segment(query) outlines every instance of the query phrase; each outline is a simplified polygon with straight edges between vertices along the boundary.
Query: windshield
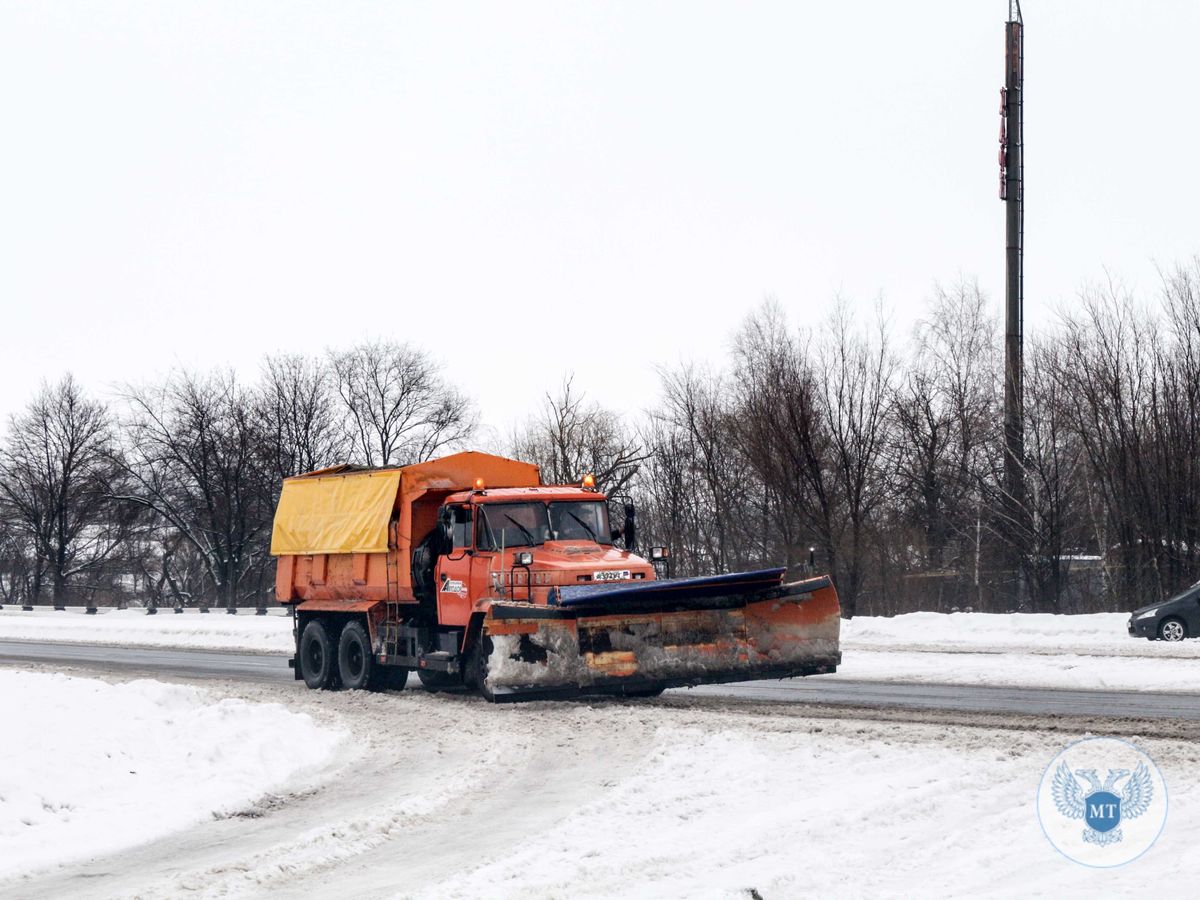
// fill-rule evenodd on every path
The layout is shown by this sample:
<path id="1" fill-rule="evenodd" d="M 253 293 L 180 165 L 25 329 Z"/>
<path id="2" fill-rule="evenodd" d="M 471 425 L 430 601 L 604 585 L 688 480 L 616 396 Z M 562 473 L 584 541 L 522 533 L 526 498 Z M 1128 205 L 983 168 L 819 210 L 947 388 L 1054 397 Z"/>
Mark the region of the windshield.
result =
<path id="1" fill-rule="evenodd" d="M 603 501 L 572 501 L 570 502 L 554 502 L 549 505 L 550 530 L 556 540 L 582 540 L 611 545 L 611 537 L 608 523 L 607 504 Z"/>
<path id="2" fill-rule="evenodd" d="M 480 521 L 477 538 L 477 546 L 485 551 L 520 546 L 533 546 L 541 544 L 550 537 L 550 528 L 545 504 L 538 502 L 494 503 L 480 506 Z"/>

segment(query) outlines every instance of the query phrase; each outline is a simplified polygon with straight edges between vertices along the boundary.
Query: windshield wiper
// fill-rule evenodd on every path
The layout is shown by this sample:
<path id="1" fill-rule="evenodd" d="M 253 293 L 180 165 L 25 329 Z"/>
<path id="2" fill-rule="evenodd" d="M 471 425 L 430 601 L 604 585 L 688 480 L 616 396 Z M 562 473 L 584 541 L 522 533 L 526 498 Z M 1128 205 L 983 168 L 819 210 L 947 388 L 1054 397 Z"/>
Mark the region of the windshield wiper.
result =
<path id="1" fill-rule="evenodd" d="M 534 538 L 533 534 L 524 526 L 508 514 L 504 513 L 504 517 L 518 527 L 528 540 L 530 546 L 535 546 L 537 542 Z"/>
<path id="2" fill-rule="evenodd" d="M 594 543 L 599 543 L 595 531 L 582 519 L 574 513 L 569 510 L 565 510 L 567 514 L 583 527 L 587 532 Z"/>

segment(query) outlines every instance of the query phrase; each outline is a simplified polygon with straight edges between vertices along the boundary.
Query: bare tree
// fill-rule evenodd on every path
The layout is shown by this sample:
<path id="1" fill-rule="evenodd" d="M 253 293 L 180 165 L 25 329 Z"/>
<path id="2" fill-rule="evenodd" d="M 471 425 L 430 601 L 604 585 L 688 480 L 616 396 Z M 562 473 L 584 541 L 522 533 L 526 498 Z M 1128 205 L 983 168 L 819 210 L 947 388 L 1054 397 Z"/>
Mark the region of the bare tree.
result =
<path id="1" fill-rule="evenodd" d="M 915 530 L 913 545 L 922 548 L 918 569 L 936 577 L 922 580 L 926 591 L 935 586 L 940 597 L 948 590 L 952 603 L 966 600 L 969 590 L 975 604 L 982 600 L 981 569 L 990 563 L 983 538 L 985 525 L 990 535 L 992 522 L 985 508 L 985 495 L 995 495 L 991 480 L 1000 460 L 997 454 L 998 354 L 994 318 L 977 283 L 962 278 L 949 288 L 936 284 L 926 316 L 916 326 L 911 353 L 892 402 L 895 432 L 887 447 L 888 467 L 894 492 L 892 527 Z M 904 569 L 903 539 L 892 555 Z"/>
<path id="2" fill-rule="evenodd" d="M 1105 536 L 1115 546 L 1097 548 L 1106 557 L 1114 554 L 1122 584 L 1116 592 L 1128 596 L 1163 597 L 1166 586 L 1162 583 L 1157 530 L 1152 521 L 1159 516 L 1152 447 L 1155 432 L 1150 400 L 1154 392 L 1154 338 L 1150 316 L 1112 281 L 1104 288 L 1087 290 L 1081 297 L 1080 311 L 1065 319 L 1062 339 L 1061 366 L 1057 371 L 1057 388 L 1069 404 L 1073 428 L 1079 436 L 1105 517 Z"/>
<path id="3" fill-rule="evenodd" d="M 734 395 L 726 378 L 695 366 L 687 365 L 661 373 L 663 397 L 656 415 L 662 437 L 670 441 L 659 445 L 660 465 L 681 466 L 691 496 L 688 511 L 688 532 L 683 561 L 691 560 L 690 569 L 696 573 L 723 572 L 742 567 L 748 560 L 759 558 L 761 524 L 751 509 L 761 494 L 754 474 L 735 439 L 737 412 Z M 674 461 L 665 452 L 668 448 L 678 459 Z"/>
<path id="4" fill-rule="evenodd" d="M 35 556 L 27 535 L 4 515 L 0 515 L 0 606 L 20 604 L 28 609 L 32 595 L 33 568 L 35 561 Z"/>
<path id="5" fill-rule="evenodd" d="M 770 300 L 744 322 L 734 342 L 734 380 L 737 387 L 736 427 L 730 434 L 761 482 L 779 497 L 778 522 L 797 524 L 788 531 L 803 540 L 803 546 L 814 545 L 820 548 L 822 560 L 832 572 L 840 571 L 842 538 L 845 523 L 838 486 L 833 469 L 832 447 L 822 403 L 823 395 L 807 337 L 791 330 L 781 305 Z M 802 549 L 792 540 L 786 543 L 786 562 L 790 565 L 801 559 Z"/>
<path id="6" fill-rule="evenodd" d="M 333 372 L 327 360 L 294 354 L 267 357 L 264 362 L 262 380 L 256 398 L 264 431 L 265 446 L 277 480 L 346 461 L 351 452 L 339 398 L 333 387 Z"/>
<path id="7" fill-rule="evenodd" d="M 151 510 L 200 555 L 214 596 L 232 613 L 240 601 L 252 597 L 262 604 L 266 595 L 263 583 L 274 498 L 271 489 L 273 481 L 262 451 L 263 437 L 251 398 L 232 374 L 217 374 L 205 377 L 178 372 L 160 387 L 129 390 L 130 415 L 125 425 L 127 447 L 124 465 L 133 485 L 119 499 Z"/>
<path id="8" fill-rule="evenodd" d="M 843 610 L 848 617 L 853 616 L 865 582 L 866 543 L 873 516 L 887 498 L 887 481 L 882 468 L 889 416 L 889 406 L 897 364 L 890 347 L 882 314 L 873 337 L 858 330 L 847 306 L 838 301 L 819 346 L 822 399 L 832 468 L 845 508 L 848 539 L 842 577 Z"/>
<path id="9" fill-rule="evenodd" d="M 115 509 L 108 494 L 116 476 L 111 444 L 112 438 L 108 412 L 102 404 L 88 399 L 70 374 L 53 386 L 45 385 L 23 413 L 11 420 L 8 437 L 0 457 L 0 499 L 10 523 L 22 531 L 33 550 L 30 595 L 35 603 L 42 591 L 44 579 L 49 579 L 55 609 L 65 608 L 71 579 L 97 570 L 123 542 L 133 521 Z"/>
<path id="10" fill-rule="evenodd" d="M 1083 447 L 1071 425 L 1069 408 L 1056 389 L 1055 375 L 1065 364 L 1062 345 L 1056 341 L 1041 341 L 1033 344 L 1026 357 L 1028 363 L 1025 384 L 1025 432 L 1027 500 L 1032 528 L 1028 565 L 1030 594 L 1035 607 L 1046 612 L 1069 612 L 1065 607 L 1071 553 L 1083 546 L 1087 539 L 1087 514 L 1082 487 L 1085 476 Z"/>
<path id="11" fill-rule="evenodd" d="M 574 391 L 573 376 L 567 376 L 556 396 L 547 395 L 540 415 L 515 432 L 510 443 L 510 452 L 514 457 L 539 464 L 543 480 L 550 483 L 565 484 L 578 482 L 585 474 L 592 474 L 599 489 L 611 494 L 625 493 L 647 455 L 634 434 L 624 429 L 618 415 L 586 400 L 586 395 Z"/>
<path id="12" fill-rule="evenodd" d="M 360 462 L 373 466 L 402 465 L 426 461 L 438 452 L 469 437 L 475 426 L 475 416 L 470 401 L 444 380 L 431 356 L 424 351 L 406 344 L 367 342 L 345 351 L 331 351 L 329 355 L 336 390 L 342 401 L 347 422 L 348 437 Z"/>

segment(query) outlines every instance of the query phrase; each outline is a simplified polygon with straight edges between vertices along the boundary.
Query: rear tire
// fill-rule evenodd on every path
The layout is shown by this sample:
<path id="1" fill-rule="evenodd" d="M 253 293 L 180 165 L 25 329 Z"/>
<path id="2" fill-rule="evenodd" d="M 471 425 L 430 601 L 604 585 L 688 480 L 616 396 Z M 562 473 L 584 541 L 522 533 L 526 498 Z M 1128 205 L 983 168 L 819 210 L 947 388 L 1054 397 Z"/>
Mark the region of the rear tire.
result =
<path id="1" fill-rule="evenodd" d="M 1158 636 L 1160 640 L 1171 642 L 1177 642 L 1182 640 L 1187 637 L 1187 631 L 1185 623 L 1180 619 L 1175 617 L 1171 617 L 1163 620 L 1160 624 L 1158 630 Z"/>
<path id="2" fill-rule="evenodd" d="M 302 676 L 308 688 L 316 690 L 330 688 L 334 679 L 335 655 L 333 643 L 323 623 L 314 619 L 306 625 L 301 636 L 298 655 Z"/>
<path id="3" fill-rule="evenodd" d="M 338 667 L 343 685 L 350 689 L 366 689 L 372 686 L 375 666 L 366 627 L 360 621 L 353 621 L 346 624 L 342 630 L 338 643 Z"/>

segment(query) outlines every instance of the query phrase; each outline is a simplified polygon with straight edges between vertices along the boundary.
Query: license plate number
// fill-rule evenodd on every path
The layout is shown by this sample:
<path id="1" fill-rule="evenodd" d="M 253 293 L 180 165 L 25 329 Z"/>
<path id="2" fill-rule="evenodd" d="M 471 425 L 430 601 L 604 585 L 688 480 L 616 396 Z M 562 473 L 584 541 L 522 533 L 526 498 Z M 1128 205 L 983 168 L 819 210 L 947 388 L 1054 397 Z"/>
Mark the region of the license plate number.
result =
<path id="1" fill-rule="evenodd" d="M 605 571 L 598 571 L 593 574 L 593 581 L 602 582 L 629 580 L 631 576 L 630 570 L 609 570 Z"/>

